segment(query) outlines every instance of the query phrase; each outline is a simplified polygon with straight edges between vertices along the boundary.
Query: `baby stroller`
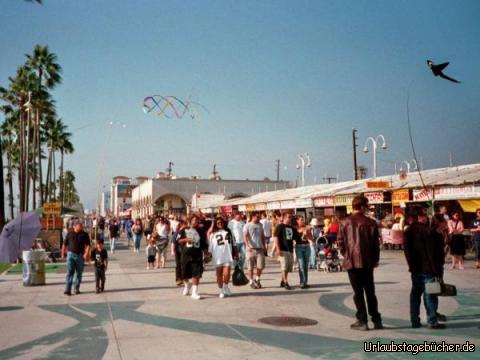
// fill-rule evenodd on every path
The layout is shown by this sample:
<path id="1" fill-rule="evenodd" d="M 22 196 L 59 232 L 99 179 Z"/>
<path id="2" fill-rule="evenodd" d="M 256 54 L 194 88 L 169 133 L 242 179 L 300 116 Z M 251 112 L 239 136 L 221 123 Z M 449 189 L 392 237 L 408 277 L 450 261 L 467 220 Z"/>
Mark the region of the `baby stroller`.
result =
<path id="1" fill-rule="evenodd" d="M 342 261 L 341 263 L 342 258 L 338 250 L 335 246 L 329 244 L 327 239 L 325 239 L 326 242 L 319 244 L 321 246 L 318 254 L 318 266 L 317 270 L 327 272 L 342 272 Z"/>

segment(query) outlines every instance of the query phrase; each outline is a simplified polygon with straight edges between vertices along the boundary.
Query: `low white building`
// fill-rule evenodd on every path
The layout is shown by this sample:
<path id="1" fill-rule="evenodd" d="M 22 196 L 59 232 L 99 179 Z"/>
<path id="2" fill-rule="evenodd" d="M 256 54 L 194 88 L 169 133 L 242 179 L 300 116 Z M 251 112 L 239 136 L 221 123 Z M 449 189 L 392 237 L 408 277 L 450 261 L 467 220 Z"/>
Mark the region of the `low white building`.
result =
<path id="1" fill-rule="evenodd" d="M 225 196 L 226 198 L 240 196 L 247 196 L 267 191 L 286 189 L 290 187 L 290 183 L 286 181 L 282 181 L 260 180 L 262 181 L 248 180 L 196 179 L 184 178 L 161 178 L 147 180 L 132 190 L 132 217 L 135 218 L 150 215 L 158 211 L 185 212 L 190 205 L 193 194 L 216 194 Z"/>

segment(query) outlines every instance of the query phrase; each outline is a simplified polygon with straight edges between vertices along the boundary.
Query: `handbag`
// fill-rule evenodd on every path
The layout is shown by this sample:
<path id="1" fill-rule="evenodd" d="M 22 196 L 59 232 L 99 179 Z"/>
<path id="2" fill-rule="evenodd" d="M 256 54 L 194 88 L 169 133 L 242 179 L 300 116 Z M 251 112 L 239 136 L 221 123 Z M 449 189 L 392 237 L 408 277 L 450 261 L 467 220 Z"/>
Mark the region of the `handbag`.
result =
<path id="1" fill-rule="evenodd" d="M 249 279 L 248 279 L 239 265 L 236 265 L 234 271 L 232 275 L 232 282 L 234 286 L 243 286 L 248 284 L 249 283 Z"/>
<path id="2" fill-rule="evenodd" d="M 457 296 L 457 290 L 455 285 L 447 284 L 446 284 L 442 282 L 441 285 L 441 294 L 440 292 L 439 296 Z"/>

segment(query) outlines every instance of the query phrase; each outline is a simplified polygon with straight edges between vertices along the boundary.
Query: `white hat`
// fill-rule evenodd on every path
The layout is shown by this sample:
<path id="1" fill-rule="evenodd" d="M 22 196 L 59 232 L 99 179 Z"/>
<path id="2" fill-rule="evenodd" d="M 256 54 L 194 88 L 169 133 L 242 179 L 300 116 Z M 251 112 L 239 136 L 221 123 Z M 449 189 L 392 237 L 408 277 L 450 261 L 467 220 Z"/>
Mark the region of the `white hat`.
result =
<path id="1" fill-rule="evenodd" d="M 318 222 L 317 218 L 313 218 L 310 222 L 310 225 L 313 226 L 318 226 Z"/>

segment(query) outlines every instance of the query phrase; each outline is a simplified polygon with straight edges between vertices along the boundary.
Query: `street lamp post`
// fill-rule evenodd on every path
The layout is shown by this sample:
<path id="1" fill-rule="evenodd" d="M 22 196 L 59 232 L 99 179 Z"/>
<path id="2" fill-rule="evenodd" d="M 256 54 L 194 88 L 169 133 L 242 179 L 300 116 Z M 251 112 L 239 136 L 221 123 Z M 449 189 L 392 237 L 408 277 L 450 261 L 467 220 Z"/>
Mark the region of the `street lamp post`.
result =
<path id="1" fill-rule="evenodd" d="M 404 160 L 400 162 L 400 166 L 399 170 L 402 171 L 403 171 L 403 165 L 406 165 L 407 171 L 409 174 L 413 164 L 413 170 L 417 170 L 418 169 L 418 165 L 415 159 L 413 159 L 410 161 Z M 396 167 L 396 162 L 395 164 L 395 169 Z"/>
<path id="2" fill-rule="evenodd" d="M 301 185 L 304 186 L 305 186 L 305 167 L 310 167 L 311 165 L 311 161 L 310 157 L 308 153 L 306 153 L 298 155 L 299 161 L 300 159 L 300 164 L 297 164 L 296 167 L 297 169 L 301 169 Z"/>
<path id="3" fill-rule="evenodd" d="M 377 174 L 376 157 L 376 156 L 378 145 L 379 140 L 383 140 L 382 141 L 381 149 L 387 149 L 386 141 L 384 136 L 380 133 L 376 138 L 370 137 L 368 137 L 365 143 L 364 150 L 363 148 L 364 153 L 368 153 L 369 150 L 368 147 L 369 140 L 372 144 L 373 152 L 373 178 L 376 178 Z"/>

